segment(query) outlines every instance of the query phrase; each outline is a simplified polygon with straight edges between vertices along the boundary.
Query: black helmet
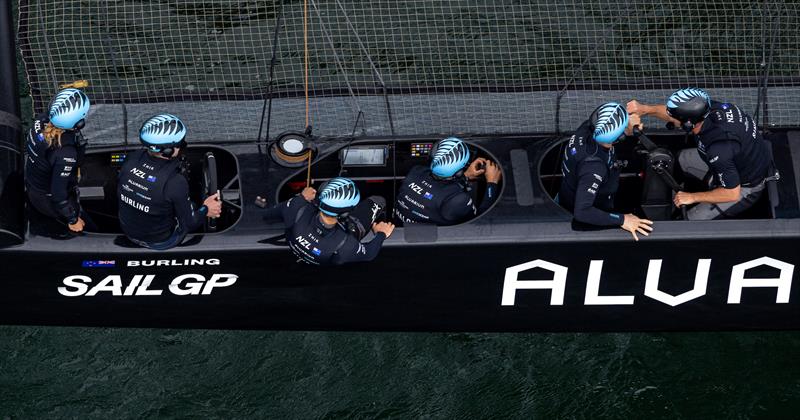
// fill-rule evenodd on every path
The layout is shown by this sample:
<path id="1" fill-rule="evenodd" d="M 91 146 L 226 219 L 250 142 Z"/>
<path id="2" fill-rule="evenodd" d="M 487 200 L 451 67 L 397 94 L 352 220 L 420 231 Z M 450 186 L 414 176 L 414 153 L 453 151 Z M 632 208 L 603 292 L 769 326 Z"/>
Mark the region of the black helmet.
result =
<path id="1" fill-rule="evenodd" d="M 696 88 L 686 88 L 675 91 L 668 99 L 666 106 L 668 114 L 673 118 L 683 123 L 688 123 L 692 126 L 702 121 L 708 116 L 711 106 L 709 95 L 703 90 Z"/>

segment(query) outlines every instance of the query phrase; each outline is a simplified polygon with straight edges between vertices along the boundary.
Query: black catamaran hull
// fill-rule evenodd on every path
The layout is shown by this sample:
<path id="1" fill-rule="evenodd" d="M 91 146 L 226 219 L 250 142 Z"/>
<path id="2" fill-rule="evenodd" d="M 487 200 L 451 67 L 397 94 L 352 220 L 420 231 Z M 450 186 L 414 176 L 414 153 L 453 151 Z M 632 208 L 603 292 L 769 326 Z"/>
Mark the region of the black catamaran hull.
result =
<path id="1" fill-rule="evenodd" d="M 334 268 L 318 268 L 296 263 L 281 238 L 283 223 L 263 219 L 260 197 L 271 206 L 297 193 L 310 181 L 314 185 L 339 174 L 355 179 L 364 196 L 382 194 L 392 206 L 401 181 L 413 166 L 430 164 L 421 153 L 443 136 L 396 136 L 385 85 L 381 90 L 392 137 L 314 139 L 311 171 L 281 162 L 262 149 L 261 134 L 221 145 L 192 144 L 184 152 L 190 164 L 187 173 L 195 202 L 214 189 L 207 176 L 213 165 L 224 200 L 222 218 L 178 248 L 163 253 L 136 248 L 119 236 L 116 178 L 125 153 L 138 146 L 93 148 L 81 169 L 81 204 L 100 227 L 99 231 L 67 240 L 51 239 L 29 228 L 37 225 L 24 205 L 19 104 L 16 95 L 0 95 L 0 324 L 187 328 L 449 331 L 621 331 L 800 329 L 796 266 L 800 263 L 800 131 L 777 131 L 768 136 L 781 178 L 743 220 L 692 222 L 671 220 L 671 190 L 656 194 L 644 187 L 657 183 L 631 141 L 619 143 L 617 153 L 630 161 L 621 181 L 617 205 L 628 211 L 654 209 L 663 214 L 652 237 L 635 243 L 621 230 L 573 232 L 569 214 L 551 199 L 560 183 L 559 145 L 565 138 L 521 134 L 465 137 L 478 155 L 496 161 L 504 172 L 498 200 L 487 212 L 466 223 L 451 227 L 411 226 L 397 228 L 374 262 Z M 17 91 L 13 25 L 8 4 L 0 9 L 0 84 L 3 93 Z M 346 163 L 345 146 L 366 147 L 381 156 L 378 162 Z M 653 139 L 674 152 L 693 145 L 682 135 L 669 134 Z M 558 87 L 557 105 L 573 80 Z M 560 132 L 561 106 L 556 105 L 556 131 Z M 214 165 L 199 162 L 212 153 Z M 481 85 L 475 93 L 486 94 L 491 90 Z M 497 134 L 502 123 L 486 130 Z M 412 91 L 402 86 L 395 93 Z M 480 183 L 473 192 L 480 198 Z M 588 88 L 606 87 L 593 82 Z M 268 117 L 266 137 L 271 138 Z"/>
<path id="2" fill-rule="evenodd" d="M 194 328 L 437 331 L 622 331 L 800 329 L 800 308 L 796 267 L 800 260 L 794 239 L 761 238 L 744 241 L 705 240 L 536 244 L 465 244 L 461 246 L 387 246 L 375 263 L 323 269 L 292 263 L 289 250 L 259 250 L 116 254 L 82 253 L 5 252 L 0 257 L 4 273 L 3 292 L 0 296 L 0 320 L 5 324 Z"/>

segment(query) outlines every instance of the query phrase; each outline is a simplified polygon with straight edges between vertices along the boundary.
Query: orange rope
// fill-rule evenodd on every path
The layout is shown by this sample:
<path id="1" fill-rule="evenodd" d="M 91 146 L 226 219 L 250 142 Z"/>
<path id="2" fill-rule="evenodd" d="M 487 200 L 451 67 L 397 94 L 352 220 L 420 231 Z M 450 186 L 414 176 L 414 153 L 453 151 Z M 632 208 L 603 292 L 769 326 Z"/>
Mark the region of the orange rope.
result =
<path id="1" fill-rule="evenodd" d="M 305 69 L 304 76 L 305 108 L 305 124 L 306 128 L 309 127 L 309 106 L 308 83 L 308 77 L 309 67 L 308 63 L 309 59 L 308 42 L 308 0 L 304 0 L 304 19 L 303 23 L 304 37 L 304 65 Z"/>

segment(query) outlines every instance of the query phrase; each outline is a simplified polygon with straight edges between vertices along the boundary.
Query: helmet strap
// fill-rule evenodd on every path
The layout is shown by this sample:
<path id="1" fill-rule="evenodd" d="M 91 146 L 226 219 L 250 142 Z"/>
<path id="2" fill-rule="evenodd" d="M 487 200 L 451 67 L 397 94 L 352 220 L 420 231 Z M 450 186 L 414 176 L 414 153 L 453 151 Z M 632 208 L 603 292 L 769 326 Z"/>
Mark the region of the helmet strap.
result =
<path id="1" fill-rule="evenodd" d="M 175 157 L 173 156 L 176 148 L 180 148 L 181 149 L 186 148 L 187 144 L 185 140 L 181 140 L 178 144 L 172 144 L 168 146 L 163 148 L 153 145 L 148 146 L 149 151 L 159 154 L 162 157 L 166 159 L 174 159 Z"/>

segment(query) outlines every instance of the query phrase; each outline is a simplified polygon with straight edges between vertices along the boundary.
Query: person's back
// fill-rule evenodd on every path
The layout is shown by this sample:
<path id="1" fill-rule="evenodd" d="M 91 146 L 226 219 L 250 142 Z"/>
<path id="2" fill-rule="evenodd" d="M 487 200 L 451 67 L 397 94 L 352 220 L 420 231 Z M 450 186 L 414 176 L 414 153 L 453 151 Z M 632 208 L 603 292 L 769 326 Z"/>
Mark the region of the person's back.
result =
<path id="1" fill-rule="evenodd" d="M 45 127 L 48 123 L 47 115 L 41 115 L 34 121 L 26 139 L 26 151 L 25 178 L 26 186 L 30 189 L 47 193 L 52 193 L 52 182 L 54 170 L 57 162 L 68 166 L 69 170 L 56 171 L 71 173 L 73 168 L 78 166 L 78 152 L 80 147 L 75 140 L 75 134 L 69 131 L 63 131 L 57 141 L 47 141 L 45 137 Z M 69 179 L 69 186 L 74 186 L 75 180 Z M 62 177 L 59 172 L 58 177 Z"/>
<path id="2" fill-rule="evenodd" d="M 140 130 L 139 139 L 147 149 L 129 153 L 121 170 L 117 192 L 119 207 L 119 220 L 122 230 L 131 241 L 141 246 L 157 250 L 165 250 L 180 244 L 188 233 L 202 226 L 207 217 L 218 217 L 222 209 L 217 194 L 207 197 L 200 208 L 196 209 L 189 195 L 188 181 L 180 172 L 180 151 L 187 146 L 185 139 L 187 129 L 179 118 L 170 114 L 161 114 L 148 119 Z"/>
<path id="3" fill-rule="evenodd" d="M 619 171 L 615 164 L 614 144 L 624 138 L 627 130 L 640 123 L 639 118 L 630 118 L 624 107 L 615 102 L 607 102 L 594 110 L 587 121 L 583 123 L 565 145 L 562 158 L 562 181 L 557 198 L 558 203 L 572 213 L 577 224 L 572 224 L 580 230 L 617 226 L 631 233 L 633 238 L 638 241 L 638 233 L 648 236 L 652 228 L 652 221 L 639 218 L 632 213 L 624 214 L 614 212 L 614 199 L 619 183 Z"/>
<path id="4" fill-rule="evenodd" d="M 50 143 L 45 137 L 45 127 L 48 123 L 46 116 L 42 115 L 35 121 L 26 139 L 26 155 L 25 176 L 26 186 L 31 190 L 48 194 L 57 193 L 62 189 L 71 189 L 77 186 L 77 168 L 81 165 L 84 154 L 85 146 L 78 143 L 75 133 L 68 131 L 64 131 L 58 135 L 59 139 L 53 139 Z"/>
<path id="5" fill-rule="evenodd" d="M 682 149 L 678 155 L 678 165 L 684 174 L 706 183 L 697 191 L 679 191 L 674 195 L 673 202 L 676 207 L 688 206 L 685 217 L 690 220 L 711 220 L 735 217 L 751 207 L 758 201 L 766 187 L 766 181 L 777 179 L 777 174 L 771 173 L 772 159 L 768 148 L 752 118 L 735 105 L 713 101 L 706 92 L 698 88 L 689 87 L 677 90 L 670 95 L 664 105 L 643 104 L 633 99 L 627 104 L 630 112 L 644 116 L 652 115 L 697 137 L 697 148 Z"/>
<path id="6" fill-rule="evenodd" d="M 711 101 L 711 107 L 710 112 L 698 134 L 698 151 L 705 162 L 710 168 L 715 163 L 710 160 L 718 156 L 727 158 L 733 165 L 728 171 L 721 171 L 724 175 L 717 174 L 719 184 L 750 186 L 764 179 L 767 175 L 771 160 L 766 143 L 752 118 L 736 105 Z"/>
<path id="7" fill-rule="evenodd" d="M 120 225 L 123 231 L 128 237 L 145 242 L 159 242 L 167 239 L 175 229 L 177 222 L 174 207 L 173 199 L 166 194 L 168 183 L 172 190 L 181 189 L 180 184 L 188 184 L 185 178 L 179 173 L 179 160 L 158 159 L 152 156 L 145 150 L 140 150 L 129 153 L 121 169 L 117 192 L 120 203 L 119 210 Z"/>
<path id="8" fill-rule="evenodd" d="M 395 213 L 398 219 L 404 223 L 431 223 L 439 225 L 449 225 L 457 223 L 475 215 L 476 209 L 470 194 L 465 191 L 465 186 L 455 180 L 440 180 L 435 178 L 428 167 L 420 165 L 412 168 L 402 183 L 397 195 Z"/>
<path id="9" fill-rule="evenodd" d="M 594 134 L 594 127 L 588 119 L 577 130 L 565 145 L 562 160 L 562 173 L 563 177 L 558 196 L 559 204 L 571 211 L 580 222 L 603 226 L 609 224 L 613 226 L 622 224 L 622 215 L 608 219 L 604 214 L 599 217 L 591 213 L 594 208 L 607 212 L 613 211 L 614 203 L 614 196 L 618 188 L 619 171 L 614 164 L 616 159 L 614 149 L 600 146 L 593 138 Z M 577 194 L 579 189 L 586 190 L 587 194 Z"/>
<path id="10" fill-rule="evenodd" d="M 339 222 L 333 225 L 326 226 L 320 219 L 315 205 L 295 196 L 290 205 L 290 212 L 294 215 L 294 220 L 287 221 L 287 241 L 292 252 L 300 259 L 312 265 L 340 265 L 348 262 L 363 261 L 368 261 L 376 257 L 386 235 L 382 234 L 372 242 L 366 245 L 361 244 L 355 233 Z M 353 258 L 358 256 L 363 256 L 363 258 Z"/>
<path id="11" fill-rule="evenodd" d="M 90 100 L 81 90 L 71 88 L 60 91 L 51 103 L 49 112 L 38 116 L 28 134 L 26 140 L 25 179 L 28 201 L 38 213 L 63 225 L 67 225 L 72 232 L 81 232 L 86 222 L 93 226 L 87 215 L 81 209 L 77 190 L 79 169 L 83 159 L 85 146 L 79 131 L 85 125 L 85 119 L 90 107 Z"/>
<path id="12" fill-rule="evenodd" d="M 496 163 L 484 158 L 477 158 L 470 163 L 471 153 L 466 143 L 454 136 L 438 141 L 431 152 L 431 162 L 429 167 L 415 166 L 404 179 L 398 192 L 395 204 L 394 217 L 403 224 L 418 223 L 428 223 L 444 226 L 462 223 L 488 209 L 497 198 L 498 186 L 502 173 Z M 479 208 L 470 194 L 469 182 L 485 175 L 487 185 Z"/>
<path id="13" fill-rule="evenodd" d="M 384 241 L 393 231 L 394 227 L 391 223 L 377 222 L 383 213 L 386 204 L 383 198 L 374 196 L 361 201 L 358 190 L 350 179 L 343 178 L 335 178 L 322 185 L 320 189 L 320 198 L 316 199 L 316 191 L 312 188 L 307 188 L 299 195 L 279 205 L 268 213 L 279 212 L 286 229 L 286 236 L 289 247 L 299 261 L 314 265 L 322 266 L 341 265 L 346 263 L 370 261 L 377 257 Z M 365 243 L 360 242 L 368 234 L 370 226 L 375 235 L 373 239 Z"/>

